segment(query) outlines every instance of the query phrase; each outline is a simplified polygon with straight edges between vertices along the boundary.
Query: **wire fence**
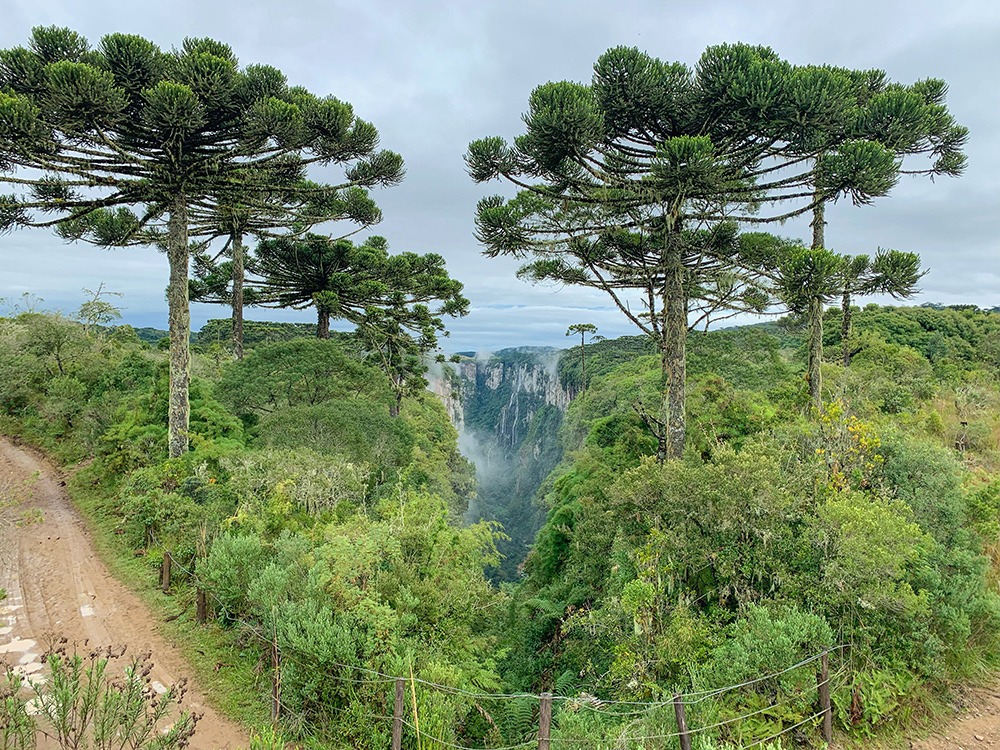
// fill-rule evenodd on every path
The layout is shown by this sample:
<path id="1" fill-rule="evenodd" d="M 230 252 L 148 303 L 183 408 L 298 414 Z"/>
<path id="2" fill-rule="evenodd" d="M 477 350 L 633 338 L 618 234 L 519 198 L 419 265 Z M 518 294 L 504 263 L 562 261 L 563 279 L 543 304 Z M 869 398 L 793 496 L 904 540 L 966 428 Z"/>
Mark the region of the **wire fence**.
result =
<path id="1" fill-rule="evenodd" d="M 292 649 L 278 649 L 277 634 L 234 614 L 216 593 L 204 587 L 197 573 L 174 559 L 153 534 L 152 543 L 164 549 L 164 590 L 168 590 L 171 566 L 185 574 L 203 596 L 211 599 L 216 612 L 272 654 L 272 721 L 283 719 L 302 729 L 310 727 L 310 717 L 286 702 L 281 693 L 281 672 L 291 664 L 313 675 L 354 687 L 361 686 L 384 692 L 391 706 L 389 685 L 396 686 L 396 704 L 391 715 L 369 707 L 364 716 L 369 720 L 383 722 L 387 734 L 392 736 L 392 750 L 401 750 L 404 733 L 415 750 L 505 750 L 606 747 L 611 748 L 691 749 L 691 739 L 706 735 L 725 744 L 718 747 L 753 748 L 777 742 L 788 733 L 815 725 L 829 744 L 832 714 L 830 687 L 846 675 L 845 667 L 831 673 L 827 667 L 830 654 L 839 655 L 845 646 L 827 648 L 786 667 L 733 684 L 676 694 L 664 699 L 647 701 L 603 699 L 588 695 L 555 695 L 548 693 L 492 693 L 472 691 L 412 675 L 398 676 L 364 666 L 324 659 L 322 664 L 303 658 Z M 479 735 L 480 743 L 463 743 L 461 736 L 442 737 L 420 726 L 417 689 L 454 697 L 482 715 L 492 730 Z M 818 668 L 815 681 L 800 682 L 793 693 L 776 694 L 766 705 L 745 705 L 733 715 L 727 714 L 740 706 L 739 696 L 724 705 L 721 698 L 749 690 L 758 701 L 762 695 L 751 690 L 814 664 Z M 529 735 L 507 737 L 498 727 L 494 714 L 513 701 L 531 702 L 538 723 Z M 584 732 L 573 726 L 572 714 L 587 713 L 605 724 L 596 730 L 587 722 Z M 813 713 L 788 725 L 796 711 L 810 705 Z M 350 709 L 324 706 L 323 710 L 346 715 Z M 502 706 L 491 713 L 483 705 L 492 701 Z M 400 701 L 400 695 L 408 691 L 411 699 Z M 488 735 L 498 741 L 490 745 L 484 741 Z M 557 709 L 553 723 L 553 704 Z"/>

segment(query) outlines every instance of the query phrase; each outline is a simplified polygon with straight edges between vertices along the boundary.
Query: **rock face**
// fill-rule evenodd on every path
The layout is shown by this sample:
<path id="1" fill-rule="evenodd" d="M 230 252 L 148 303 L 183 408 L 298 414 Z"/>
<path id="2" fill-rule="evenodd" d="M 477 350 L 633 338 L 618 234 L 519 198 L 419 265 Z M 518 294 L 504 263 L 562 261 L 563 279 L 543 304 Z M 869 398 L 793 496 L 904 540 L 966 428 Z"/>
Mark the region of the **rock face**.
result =
<path id="1" fill-rule="evenodd" d="M 502 350 L 491 355 L 465 358 L 458 363 L 443 365 L 431 373 L 430 389 L 441 398 L 459 434 L 461 451 L 476 464 L 478 481 L 477 499 L 471 501 L 467 521 L 487 520 L 500 522 L 511 539 L 501 551 L 506 555 L 500 578 L 513 578 L 544 518 L 543 509 L 533 500 L 538 487 L 562 457 L 557 432 L 572 395 L 560 382 L 557 369 L 560 349 L 525 347 Z"/>
<path id="2" fill-rule="evenodd" d="M 484 357 L 466 358 L 457 363 L 447 363 L 430 374 L 429 389 L 441 398 L 452 422 L 460 433 L 468 426 L 492 435 L 497 443 L 508 449 L 517 449 L 523 441 L 538 410 L 545 406 L 564 413 L 573 394 L 559 382 L 557 365 L 561 350 L 536 347 L 525 347 L 504 350 Z"/>
<path id="3" fill-rule="evenodd" d="M 450 421 L 460 433 L 464 430 L 465 421 L 462 400 L 462 373 L 465 363 L 459 364 L 449 363 L 433 367 L 428 374 L 428 389 L 440 398 L 444 405 Z"/>

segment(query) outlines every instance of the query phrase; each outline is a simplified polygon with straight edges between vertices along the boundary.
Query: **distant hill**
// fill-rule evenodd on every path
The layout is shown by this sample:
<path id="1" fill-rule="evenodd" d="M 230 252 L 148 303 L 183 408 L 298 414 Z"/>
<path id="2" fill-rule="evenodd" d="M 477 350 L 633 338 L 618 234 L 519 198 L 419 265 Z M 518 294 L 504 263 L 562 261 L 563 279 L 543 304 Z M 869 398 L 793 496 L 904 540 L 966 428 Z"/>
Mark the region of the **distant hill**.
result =
<path id="1" fill-rule="evenodd" d="M 134 328 L 134 330 L 139 339 L 147 343 L 154 345 L 160 340 L 169 335 L 169 331 L 148 327 L 143 327 L 139 328 Z"/>
<path id="2" fill-rule="evenodd" d="M 244 321 L 244 342 L 247 347 L 251 347 L 255 344 L 288 340 L 298 338 L 316 336 L 316 324 L 301 323 Z M 198 331 L 192 331 L 191 341 L 194 346 L 205 346 L 215 343 L 227 344 L 231 334 L 231 321 L 227 319 L 211 319 Z M 134 329 L 140 340 L 155 346 L 160 340 L 169 336 L 169 331 L 151 327 L 140 327 Z"/>
<path id="3" fill-rule="evenodd" d="M 257 344 L 291 340 L 296 338 L 315 337 L 317 325 L 310 323 L 273 322 L 251 321 L 244 321 L 244 345 L 249 348 Z M 206 346 L 217 342 L 224 345 L 229 342 L 232 330 L 230 319 L 211 319 L 196 333 L 192 334 L 192 343 L 199 346 Z"/>

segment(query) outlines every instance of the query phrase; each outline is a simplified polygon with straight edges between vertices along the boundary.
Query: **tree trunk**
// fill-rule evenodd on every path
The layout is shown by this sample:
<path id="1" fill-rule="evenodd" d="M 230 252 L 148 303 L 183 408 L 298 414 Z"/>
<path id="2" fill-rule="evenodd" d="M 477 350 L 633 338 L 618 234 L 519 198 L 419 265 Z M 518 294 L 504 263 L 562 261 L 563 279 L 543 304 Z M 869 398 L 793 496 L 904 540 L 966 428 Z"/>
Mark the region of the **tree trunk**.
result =
<path id="1" fill-rule="evenodd" d="M 244 250 L 242 232 L 236 231 L 232 236 L 232 338 L 234 355 L 238 360 L 242 360 L 244 355 L 243 343 L 244 339 L 243 325 L 244 297 Z"/>
<path id="2" fill-rule="evenodd" d="M 813 406 L 817 411 L 822 407 L 821 385 L 822 342 L 823 338 L 823 304 L 820 297 L 815 296 L 810 299 L 809 306 L 809 323 L 810 327 L 809 336 L 808 375 L 810 399 Z"/>
<path id="3" fill-rule="evenodd" d="M 849 342 L 849 338 L 851 331 L 851 295 L 849 290 L 845 288 L 842 297 L 842 319 L 841 323 L 842 351 L 842 363 L 845 368 L 849 367 L 851 358 Z"/>
<path id="4" fill-rule="evenodd" d="M 813 235 L 811 249 L 815 250 L 825 247 L 825 203 L 820 203 L 813 209 L 813 218 L 811 224 Z"/>
<path id="5" fill-rule="evenodd" d="M 330 339 L 330 314 L 328 310 L 318 309 L 317 337 L 321 339 Z"/>
<path id="6" fill-rule="evenodd" d="M 661 341 L 662 394 L 661 413 L 661 433 L 658 437 L 658 460 L 681 458 L 684 450 L 686 421 L 685 414 L 687 307 L 687 301 L 684 286 L 684 271 L 680 247 L 666 251 L 665 255 L 664 284 L 663 289 L 664 323 Z"/>
<path id="7" fill-rule="evenodd" d="M 585 352 L 584 336 L 581 333 L 581 368 L 582 390 L 586 390 L 587 386 Z"/>
<path id="8" fill-rule="evenodd" d="M 809 304 L 809 324 L 810 328 L 809 337 L 808 374 L 810 400 L 814 408 L 818 411 L 822 406 L 821 385 L 821 365 L 823 353 L 823 319 L 823 303 L 821 297 L 811 297 Z M 813 218 L 811 224 L 813 236 L 811 249 L 816 250 L 825 248 L 825 204 L 820 201 L 813 210 Z M 818 189 L 814 195 L 818 199 L 820 195 Z"/>
<path id="9" fill-rule="evenodd" d="M 168 226 L 168 246 L 167 251 L 170 271 L 168 291 L 169 331 L 169 383 L 168 438 L 169 456 L 173 458 L 183 456 L 188 450 L 190 409 L 189 402 L 190 367 L 190 316 L 188 291 L 189 265 L 188 224 L 186 197 L 182 194 L 175 196 L 170 212 Z"/>

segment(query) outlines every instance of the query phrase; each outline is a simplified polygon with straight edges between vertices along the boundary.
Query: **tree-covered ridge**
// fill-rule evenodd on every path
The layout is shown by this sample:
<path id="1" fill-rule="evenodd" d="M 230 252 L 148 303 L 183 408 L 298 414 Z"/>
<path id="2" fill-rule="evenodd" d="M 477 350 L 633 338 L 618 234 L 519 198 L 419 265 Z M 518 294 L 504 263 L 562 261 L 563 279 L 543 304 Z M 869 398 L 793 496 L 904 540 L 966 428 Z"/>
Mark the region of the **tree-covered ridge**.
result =
<path id="1" fill-rule="evenodd" d="M 244 320 L 243 325 L 243 342 L 245 347 L 250 348 L 262 343 L 270 343 L 289 340 L 295 338 L 316 337 L 316 326 L 312 323 L 281 323 Z M 192 334 L 192 343 L 204 347 L 213 344 L 228 346 L 232 333 L 232 320 L 222 319 L 209 319 L 199 331 Z"/>
<path id="2" fill-rule="evenodd" d="M 516 689 L 545 688 L 570 680 L 579 690 L 630 700 L 652 699 L 677 688 L 700 689 L 753 678 L 778 653 L 789 664 L 809 654 L 808 644 L 848 645 L 852 677 L 833 695 L 839 723 L 856 730 L 883 725 L 905 714 L 902 702 L 885 697 L 908 693 L 917 683 L 942 686 L 950 678 L 970 675 L 997 658 L 996 628 L 1000 602 L 994 590 L 998 448 L 1000 394 L 994 340 L 997 314 L 979 309 L 869 307 L 856 312 L 852 366 L 825 363 L 825 407 L 816 423 L 802 417 L 808 400 L 803 335 L 771 324 L 690 335 L 687 451 L 683 460 L 657 465 L 655 444 L 634 403 L 657 395 L 659 370 L 656 355 L 633 356 L 642 338 L 596 342 L 593 361 L 624 362 L 596 372 L 586 395 L 572 402 L 561 431 L 566 457 L 540 489 L 549 514 L 530 555 L 509 613 L 505 673 Z M 838 344 L 840 310 L 828 311 L 828 344 Z M 560 366 L 569 372 L 580 360 L 567 352 Z"/>
<path id="3" fill-rule="evenodd" d="M 769 323 L 764 326 L 753 325 L 715 330 L 708 333 L 690 332 L 687 337 L 688 367 L 693 375 L 711 372 L 723 375 L 731 382 L 744 388 L 778 376 L 772 369 L 782 370 L 787 366 L 778 354 L 783 342 L 775 338 Z M 587 363 L 588 379 L 606 374 L 617 367 L 637 358 L 656 354 L 655 346 L 644 336 L 625 336 L 620 338 L 595 341 L 587 344 Z M 566 387 L 579 390 L 581 382 L 579 347 L 573 347 L 559 359 L 560 378 Z M 791 334 L 794 346 L 800 346 L 801 337 Z"/>
<path id="4" fill-rule="evenodd" d="M 864 343 L 863 332 L 872 332 L 890 343 L 913 348 L 933 363 L 945 363 L 965 371 L 984 365 L 996 367 L 1000 339 L 1000 314 L 995 310 L 982 310 L 973 305 L 959 305 L 938 309 L 931 306 L 889 308 L 870 305 L 857 320 L 859 345 Z"/>
<path id="5" fill-rule="evenodd" d="M 311 323 L 274 322 L 259 321 L 244 321 L 244 346 L 251 347 L 261 343 L 268 343 L 306 337 L 316 337 L 316 325 Z M 232 336 L 232 321 L 228 319 L 210 319 L 197 331 L 192 331 L 191 342 L 193 346 L 208 347 L 214 344 L 228 350 L 231 346 Z M 133 329 L 140 340 L 146 343 L 155 344 L 167 337 L 169 331 L 150 327 L 135 327 Z"/>

